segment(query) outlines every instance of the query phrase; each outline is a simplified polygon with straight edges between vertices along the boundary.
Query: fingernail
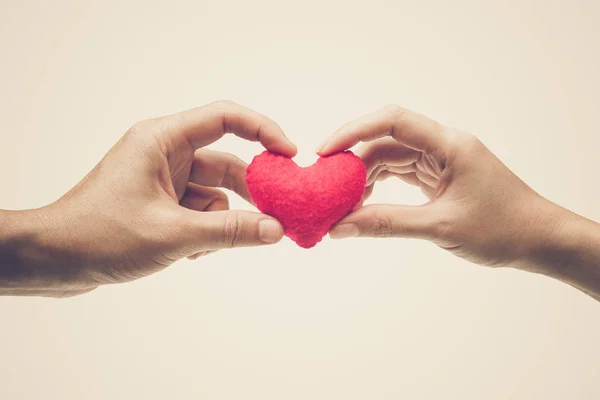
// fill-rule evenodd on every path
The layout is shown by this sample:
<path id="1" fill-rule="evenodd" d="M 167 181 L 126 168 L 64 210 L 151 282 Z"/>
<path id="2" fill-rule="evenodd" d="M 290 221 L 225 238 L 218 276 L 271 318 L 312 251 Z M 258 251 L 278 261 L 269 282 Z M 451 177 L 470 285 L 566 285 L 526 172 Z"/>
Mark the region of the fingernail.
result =
<path id="1" fill-rule="evenodd" d="M 353 223 L 347 223 L 336 226 L 330 233 L 330 237 L 333 239 L 342 239 L 354 237 L 358 236 L 360 232 L 358 226 Z"/>
<path id="2" fill-rule="evenodd" d="M 282 235 L 282 228 L 278 222 L 270 219 L 266 219 L 259 222 L 259 236 L 262 242 L 270 244 L 275 243 L 281 239 Z"/>

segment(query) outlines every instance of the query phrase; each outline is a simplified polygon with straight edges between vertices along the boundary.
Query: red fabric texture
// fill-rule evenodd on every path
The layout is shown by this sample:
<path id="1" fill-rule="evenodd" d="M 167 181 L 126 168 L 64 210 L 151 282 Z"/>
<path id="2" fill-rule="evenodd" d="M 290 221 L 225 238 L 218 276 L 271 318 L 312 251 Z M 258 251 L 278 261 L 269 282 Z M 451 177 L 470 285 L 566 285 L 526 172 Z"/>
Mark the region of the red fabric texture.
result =
<path id="1" fill-rule="evenodd" d="M 282 225 L 287 236 L 303 248 L 311 248 L 321 241 L 334 224 L 350 213 L 360 201 L 365 191 L 366 181 L 366 169 L 361 159 L 350 151 L 346 151 L 319 158 L 315 164 L 305 168 L 298 166 L 291 158 L 266 151 L 255 157 L 247 169 L 246 179 L 252 200 L 260 211 L 277 219 Z"/>

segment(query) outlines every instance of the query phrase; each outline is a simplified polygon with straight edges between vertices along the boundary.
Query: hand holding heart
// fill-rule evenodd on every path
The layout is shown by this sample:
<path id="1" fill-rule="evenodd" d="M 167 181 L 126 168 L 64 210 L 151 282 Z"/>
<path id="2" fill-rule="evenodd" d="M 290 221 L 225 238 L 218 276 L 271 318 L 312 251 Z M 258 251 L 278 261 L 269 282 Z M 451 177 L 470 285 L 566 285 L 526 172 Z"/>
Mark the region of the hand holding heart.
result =
<path id="1" fill-rule="evenodd" d="M 283 237 L 283 229 L 277 220 L 260 213 L 229 209 L 228 197 L 219 188 L 227 188 L 250 201 L 245 181 L 246 164 L 234 155 L 203 149 L 227 133 L 233 133 L 242 139 L 259 142 L 269 151 L 291 157 L 296 154 L 296 147 L 287 139 L 279 126 L 267 117 L 232 102 L 218 102 L 174 114 L 136 123 L 80 183 L 54 203 L 39 209 L 0 213 L 0 225 L 11 228 L 9 246 L 0 246 L 0 294 L 11 294 L 62 297 L 85 293 L 100 285 L 131 281 L 154 273 L 185 257 L 193 258 L 224 248 L 273 244 Z M 8 263 L 11 268 L 3 270 L 2 262 Z"/>
<path id="2" fill-rule="evenodd" d="M 363 237 L 401 237 L 425 239 L 457 255 L 475 263 L 491 266 L 520 265 L 525 269 L 543 250 L 544 246 L 559 228 L 561 209 L 535 192 L 514 174 L 475 136 L 443 125 L 427 117 L 396 106 L 390 106 L 344 125 L 327 140 L 317 153 L 324 156 L 352 147 L 360 142 L 365 142 L 356 152 L 365 163 L 368 177 L 364 200 L 368 198 L 379 180 L 395 177 L 419 188 L 430 200 L 421 206 L 378 204 L 361 207 L 337 223 L 330 233 L 332 238 Z"/>

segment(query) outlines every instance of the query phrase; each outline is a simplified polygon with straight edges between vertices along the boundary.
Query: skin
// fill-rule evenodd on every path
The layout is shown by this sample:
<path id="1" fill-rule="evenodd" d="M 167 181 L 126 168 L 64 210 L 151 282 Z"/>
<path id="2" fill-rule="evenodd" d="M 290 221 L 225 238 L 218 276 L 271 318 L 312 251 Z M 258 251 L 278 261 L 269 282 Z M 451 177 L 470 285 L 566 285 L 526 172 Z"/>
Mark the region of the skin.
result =
<path id="1" fill-rule="evenodd" d="M 202 149 L 227 133 L 233 133 L 243 139 L 260 142 L 266 149 L 290 156 L 296 155 L 296 147 L 287 139 L 279 126 L 265 116 L 231 102 L 218 102 L 172 115 L 140 122 L 134 125 L 81 182 L 57 201 L 41 209 L 18 211 L 0 211 L 0 294 L 57 297 L 68 297 L 88 292 L 102 285 L 132 281 L 157 272 L 184 257 L 195 258 L 225 248 L 274 244 L 283 237 L 283 229 L 277 221 L 260 213 L 229 210 L 227 195 L 217 188 L 224 187 L 250 201 L 245 181 L 246 164 L 234 155 Z"/>
<path id="2" fill-rule="evenodd" d="M 383 109 L 346 124 L 325 141 L 317 153 L 322 156 L 353 147 L 360 142 L 365 142 L 356 152 L 367 166 L 368 178 L 365 200 L 372 193 L 377 181 L 395 176 L 420 188 L 429 199 L 426 204 L 419 206 L 380 204 L 361 206 L 333 227 L 329 235 L 335 239 L 354 237 L 405 237 L 425 239 L 473 263 L 491 267 L 511 267 L 546 275 L 571 285 L 600 301 L 600 225 L 561 207 L 542 197 L 515 175 L 475 136 L 443 125 L 427 117 L 397 106 L 389 106 Z"/>
<path id="3" fill-rule="evenodd" d="M 267 216 L 257 213 L 229 210 L 227 197 L 218 187 L 228 188 L 250 202 L 245 180 L 246 164 L 231 154 L 210 151 L 202 148 L 230 132 L 250 141 L 259 141 L 266 149 L 292 157 L 297 150 L 275 123 L 264 116 L 231 102 L 219 102 L 176 114 L 135 124 L 88 175 L 74 188 L 54 203 L 36 210 L 0 211 L 0 294 L 63 297 L 86 293 L 101 285 L 131 281 L 154 273 L 185 257 L 194 258 L 225 248 L 274 244 L 283 237 L 281 224 Z M 368 237 L 408 237 L 425 239 L 471 262 L 492 267 L 512 267 L 558 279 L 600 300 L 600 225 L 558 206 L 539 195 L 515 175 L 474 136 L 443 125 L 427 117 L 396 106 L 389 107 L 347 124 L 325 141 L 317 153 L 323 156 L 366 142 L 356 152 L 365 163 L 369 175 L 365 201 L 379 180 L 396 177 L 419 187 L 430 200 L 425 205 L 413 206 L 387 204 L 361 205 L 330 231 L 331 238 Z"/>

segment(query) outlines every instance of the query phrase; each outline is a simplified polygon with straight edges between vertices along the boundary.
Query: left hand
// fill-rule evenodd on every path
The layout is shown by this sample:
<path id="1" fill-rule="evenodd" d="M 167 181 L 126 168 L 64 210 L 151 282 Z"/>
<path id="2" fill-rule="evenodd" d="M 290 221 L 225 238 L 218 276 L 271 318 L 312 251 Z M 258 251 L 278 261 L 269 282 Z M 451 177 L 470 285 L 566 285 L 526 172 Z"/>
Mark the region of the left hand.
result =
<path id="1" fill-rule="evenodd" d="M 458 256 L 478 264 L 489 266 L 518 266 L 524 269 L 530 269 L 551 238 L 560 230 L 566 213 L 561 208 L 542 197 L 515 175 L 474 135 L 444 125 L 423 115 L 395 106 L 390 106 L 346 124 L 329 138 L 319 152 L 323 156 L 352 147 L 360 142 L 367 142 L 357 152 L 366 165 L 368 176 L 366 199 L 372 191 L 377 181 L 391 177 L 397 177 L 419 188 L 430 200 L 421 206 L 410 206 L 398 204 L 376 204 L 359 207 L 335 226 L 330 233 L 331 238 L 362 237 L 408 237 L 428 240 Z"/>

